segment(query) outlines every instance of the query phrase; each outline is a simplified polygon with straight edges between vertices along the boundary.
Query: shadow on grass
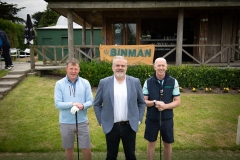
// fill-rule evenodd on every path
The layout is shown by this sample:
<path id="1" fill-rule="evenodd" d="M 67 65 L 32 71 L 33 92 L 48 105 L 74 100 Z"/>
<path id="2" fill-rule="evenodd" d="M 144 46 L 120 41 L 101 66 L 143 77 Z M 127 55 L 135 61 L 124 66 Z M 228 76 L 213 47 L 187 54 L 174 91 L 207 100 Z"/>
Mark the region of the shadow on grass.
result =
<path id="1" fill-rule="evenodd" d="M 173 150 L 173 153 L 172 160 L 224 160 L 239 160 L 240 158 L 240 151 L 220 150 L 215 151 L 201 150 Z M 0 153 L 0 159 L 3 160 L 44 160 L 65 160 L 64 153 L 65 152 L 56 152 L 52 153 L 48 152 L 50 153 Z M 105 160 L 106 153 L 104 152 L 92 152 L 92 160 Z M 140 160 L 147 160 L 147 156 L 145 152 L 136 152 L 137 159 Z M 124 155 L 121 151 L 118 156 L 118 160 L 125 160 Z M 156 151 L 154 160 L 159 160 L 160 158 L 159 156 L 159 152 Z M 77 159 L 77 152 L 75 152 L 75 159 Z M 82 156 L 80 152 L 80 159 L 82 159 Z M 162 159 L 164 159 L 163 156 Z"/>

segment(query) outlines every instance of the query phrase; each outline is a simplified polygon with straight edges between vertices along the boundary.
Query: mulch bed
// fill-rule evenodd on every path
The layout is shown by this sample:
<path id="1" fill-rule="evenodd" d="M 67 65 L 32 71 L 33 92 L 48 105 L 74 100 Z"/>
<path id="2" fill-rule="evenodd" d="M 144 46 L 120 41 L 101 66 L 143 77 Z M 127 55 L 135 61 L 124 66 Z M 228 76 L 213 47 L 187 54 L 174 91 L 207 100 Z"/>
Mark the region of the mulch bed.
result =
<path id="1" fill-rule="evenodd" d="M 182 92 L 180 93 L 185 93 L 190 94 L 188 93 L 193 94 L 239 94 L 240 96 L 240 93 L 238 93 L 238 89 L 234 89 L 233 91 L 233 89 L 229 89 L 228 93 L 224 93 L 223 90 L 224 89 L 218 88 L 214 88 L 213 87 L 212 92 L 205 92 L 205 89 L 196 89 L 196 92 L 194 92 L 190 89 L 182 89 Z"/>

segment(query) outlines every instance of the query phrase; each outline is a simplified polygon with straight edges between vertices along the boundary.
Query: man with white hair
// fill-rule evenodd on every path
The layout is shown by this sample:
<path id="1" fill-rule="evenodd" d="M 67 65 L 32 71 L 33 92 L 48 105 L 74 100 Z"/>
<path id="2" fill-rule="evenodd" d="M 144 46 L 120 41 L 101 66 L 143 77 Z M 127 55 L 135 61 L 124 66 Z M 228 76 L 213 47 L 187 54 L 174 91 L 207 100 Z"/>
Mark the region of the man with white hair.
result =
<path id="1" fill-rule="evenodd" d="M 180 106 L 180 94 L 178 82 L 175 78 L 172 77 L 167 74 L 167 61 L 163 58 L 157 58 L 154 63 L 154 68 L 155 72 L 153 76 L 146 80 L 143 87 L 143 91 L 144 97 L 147 107 L 146 122 L 145 120 L 146 125 L 144 137 L 148 141 L 147 152 L 148 160 L 153 160 L 155 152 L 155 145 L 157 140 L 158 134 L 159 129 L 160 131 L 160 137 L 162 138 L 164 146 L 164 154 L 165 160 L 170 160 L 172 155 L 172 148 L 171 143 L 175 142 L 174 141 L 173 124 L 173 108 Z M 161 138 L 160 141 L 161 143 Z"/>

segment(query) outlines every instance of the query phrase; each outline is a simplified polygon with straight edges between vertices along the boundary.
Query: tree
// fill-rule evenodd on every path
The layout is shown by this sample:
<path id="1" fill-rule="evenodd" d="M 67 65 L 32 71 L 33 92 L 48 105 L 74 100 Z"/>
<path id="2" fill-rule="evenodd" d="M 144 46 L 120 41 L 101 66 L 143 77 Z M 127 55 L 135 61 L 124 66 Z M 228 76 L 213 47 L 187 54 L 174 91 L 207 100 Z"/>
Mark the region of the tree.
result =
<path id="1" fill-rule="evenodd" d="M 26 45 L 24 45 L 24 27 L 25 29 L 24 25 L 18 23 L 14 23 L 8 20 L 6 20 L 0 19 L 0 26 L 1 30 L 5 31 L 5 32 L 8 36 L 10 42 L 11 48 L 15 48 L 24 49 L 26 48 Z"/>
<path id="2" fill-rule="evenodd" d="M 34 27 L 46 27 L 55 25 L 60 15 L 60 14 L 51 9 L 47 6 L 47 9 L 43 12 L 37 12 L 32 15 L 32 17 L 34 20 Z"/>
<path id="3" fill-rule="evenodd" d="M 13 22 L 13 23 L 17 22 L 20 23 L 24 23 L 25 21 L 25 20 L 14 15 L 17 15 L 18 12 L 25 8 L 26 7 L 18 8 L 16 7 L 19 5 L 15 4 L 9 4 L 5 2 L 1 2 L 0 0 L 0 18 L 4 19 L 5 20 L 9 20 Z"/>
<path id="4" fill-rule="evenodd" d="M 32 17 L 33 21 L 33 25 L 35 28 L 38 27 L 42 16 L 43 16 L 44 12 L 37 12 L 33 14 Z"/>

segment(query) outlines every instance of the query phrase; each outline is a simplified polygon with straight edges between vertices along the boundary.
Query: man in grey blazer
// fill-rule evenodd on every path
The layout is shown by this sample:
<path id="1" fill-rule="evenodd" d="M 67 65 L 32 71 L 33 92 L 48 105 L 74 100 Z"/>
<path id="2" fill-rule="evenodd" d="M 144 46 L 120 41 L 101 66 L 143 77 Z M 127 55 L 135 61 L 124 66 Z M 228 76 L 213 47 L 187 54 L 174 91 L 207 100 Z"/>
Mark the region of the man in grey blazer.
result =
<path id="1" fill-rule="evenodd" d="M 94 109 L 99 125 L 101 125 L 106 136 L 107 150 L 106 160 L 117 160 L 118 150 L 120 140 L 122 140 L 125 156 L 126 160 L 136 160 L 135 152 L 136 138 L 136 133 L 138 129 L 138 125 L 142 122 L 146 106 L 143 94 L 141 85 L 139 79 L 131 76 L 126 75 L 127 67 L 127 60 L 122 56 L 117 56 L 113 58 L 112 68 L 114 75 L 100 80 L 96 94 L 94 102 Z"/>

